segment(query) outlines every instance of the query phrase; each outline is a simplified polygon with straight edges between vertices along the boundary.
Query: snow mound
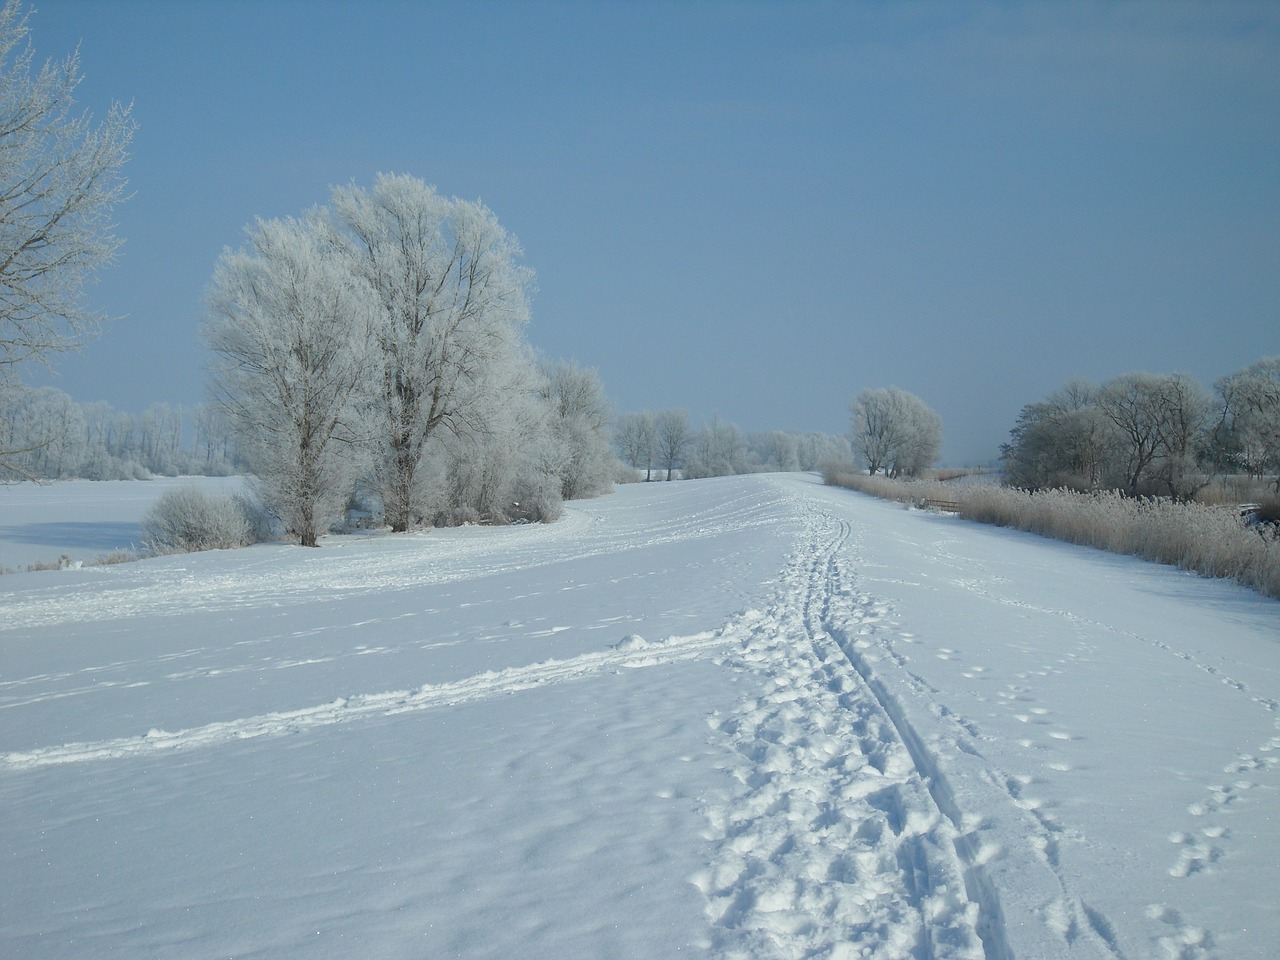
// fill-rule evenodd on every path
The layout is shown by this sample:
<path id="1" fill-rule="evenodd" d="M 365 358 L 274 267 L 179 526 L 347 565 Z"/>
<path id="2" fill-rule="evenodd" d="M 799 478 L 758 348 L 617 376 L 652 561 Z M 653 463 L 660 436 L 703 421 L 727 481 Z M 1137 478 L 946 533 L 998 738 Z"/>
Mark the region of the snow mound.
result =
<path id="1" fill-rule="evenodd" d="M 642 650 L 648 649 L 655 645 L 637 634 L 630 634 L 615 644 L 612 645 L 612 649 L 623 652 Z"/>

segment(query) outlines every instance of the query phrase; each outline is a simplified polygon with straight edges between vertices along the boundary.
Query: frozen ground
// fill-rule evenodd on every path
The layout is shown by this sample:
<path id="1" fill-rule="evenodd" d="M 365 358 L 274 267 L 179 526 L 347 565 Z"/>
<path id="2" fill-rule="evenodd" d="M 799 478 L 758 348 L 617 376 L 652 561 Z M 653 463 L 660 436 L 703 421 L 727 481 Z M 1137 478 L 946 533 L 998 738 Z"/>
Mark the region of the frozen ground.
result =
<path id="1" fill-rule="evenodd" d="M 331 540 L 317 552 L 281 545 L 0 579 L 0 955 L 8 957 L 495 957 L 1268 958 L 1279 942 L 1280 604 L 1178 571 L 877 502 L 800 475 L 633 485 L 572 508 L 560 524 Z"/>

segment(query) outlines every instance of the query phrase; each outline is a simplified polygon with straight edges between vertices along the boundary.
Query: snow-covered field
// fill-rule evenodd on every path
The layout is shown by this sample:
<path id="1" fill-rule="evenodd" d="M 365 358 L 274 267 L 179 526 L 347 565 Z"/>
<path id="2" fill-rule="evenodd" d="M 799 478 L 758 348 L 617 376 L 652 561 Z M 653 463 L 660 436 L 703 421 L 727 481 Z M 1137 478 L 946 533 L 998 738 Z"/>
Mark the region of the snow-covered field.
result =
<path id="1" fill-rule="evenodd" d="M 89 564 L 112 552 L 136 550 L 142 538 L 142 518 L 165 491 L 175 487 L 193 485 L 207 491 L 240 489 L 241 478 L 182 477 L 137 481 L 69 481 L 39 485 L 31 483 L 0 484 L 0 569 L 24 570 L 33 563 L 54 563 L 64 556 L 72 563 Z"/>
<path id="2" fill-rule="evenodd" d="M 496 957 L 1268 958 L 1280 943 L 1280 727 L 1280 605 L 1231 586 L 1137 561 L 900 508 L 791 474 L 634 485 L 570 508 L 559 524 L 332 539 L 315 552 L 284 545 L 0 578 L 0 955 L 7 957 Z"/>

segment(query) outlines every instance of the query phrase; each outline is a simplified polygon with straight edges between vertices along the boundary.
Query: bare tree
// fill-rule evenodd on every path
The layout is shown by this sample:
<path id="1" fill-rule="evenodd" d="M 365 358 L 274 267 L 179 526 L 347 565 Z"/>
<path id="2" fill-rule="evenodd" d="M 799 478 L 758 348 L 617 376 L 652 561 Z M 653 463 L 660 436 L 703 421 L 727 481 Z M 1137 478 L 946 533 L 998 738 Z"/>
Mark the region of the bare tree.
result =
<path id="1" fill-rule="evenodd" d="M 1114 427 L 1118 435 L 1120 455 L 1116 465 L 1122 472 L 1123 489 L 1131 496 L 1139 494 L 1145 483 L 1160 484 L 1172 497 L 1188 498 L 1195 490 L 1194 470 L 1200 446 L 1204 443 L 1209 413 L 1209 400 L 1201 387 L 1184 374 L 1166 375 L 1132 373 L 1120 376 L 1104 384 L 1097 396 L 1098 407 Z"/>
<path id="2" fill-rule="evenodd" d="M 780 431 L 773 431 L 768 433 L 749 435 L 746 439 L 748 455 L 754 459 L 754 465 L 759 469 L 781 472 L 791 472 L 801 470 L 800 457 L 801 435 Z"/>
<path id="3" fill-rule="evenodd" d="M 1203 388 L 1187 374 L 1175 374 L 1164 377 L 1161 407 L 1161 458 L 1156 471 L 1157 478 L 1171 497 L 1178 500 L 1190 500 L 1199 490 L 1208 485 L 1211 476 L 1202 469 L 1208 447 L 1212 401 Z"/>
<path id="4" fill-rule="evenodd" d="M 620 415 L 615 425 L 613 441 L 615 449 L 624 462 L 636 469 L 644 469 L 646 472 L 645 481 L 652 480 L 653 465 L 658 446 L 658 433 L 654 415 L 650 410 Z"/>
<path id="5" fill-rule="evenodd" d="M 76 113 L 74 94 L 81 80 L 78 53 L 36 69 L 27 22 L 19 0 L 6 0 L 0 8 L 0 390 L 11 388 L 19 366 L 27 362 L 48 363 L 52 355 L 74 349 L 97 330 L 101 317 L 87 310 L 82 289 L 94 272 L 110 260 L 121 242 L 113 233 L 110 211 L 125 196 L 121 171 L 135 127 L 129 106 L 112 105 L 105 120 L 96 126 L 88 113 Z"/>
<path id="6" fill-rule="evenodd" d="M 676 468 L 683 465 L 685 455 L 692 438 L 687 411 L 680 409 L 660 411 L 654 419 L 657 430 L 657 454 L 659 467 L 666 469 L 666 480 L 670 481 Z"/>
<path id="7" fill-rule="evenodd" d="M 1265 357 L 1245 368 L 1219 380 L 1216 385 L 1222 404 L 1221 420 L 1216 432 L 1223 460 L 1259 479 L 1269 472 L 1276 473 L 1274 485 L 1280 493 L 1280 356 Z"/>
<path id="8" fill-rule="evenodd" d="M 213 356 L 212 371 L 217 401 L 235 430 L 238 445 L 254 472 L 259 496 L 303 546 L 313 546 L 344 506 L 360 461 L 351 454 L 367 399 L 372 293 L 345 265 L 315 218 L 260 221 L 249 232 L 248 249 L 223 254 L 214 273 L 206 335 Z"/>
<path id="9" fill-rule="evenodd" d="M 485 432 L 491 391 L 485 383 L 494 367 L 525 362 L 519 331 L 527 321 L 532 272 L 521 264 L 521 247 L 483 204 L 441 197 L 432 186 L 410 176 L 381 174 L 370 192 L 353 185 L 333 190 L 333 225 L 347 239 L 353 269 L 371 288 L 377 308 L 373 339 L 378 357 L 379 403 L 377 407 L 375 477 L 392 531 L 404 531 L 424 517 L 428 489 L 419 473 L 433 437 L 439 431 L 460 435 Z"/>

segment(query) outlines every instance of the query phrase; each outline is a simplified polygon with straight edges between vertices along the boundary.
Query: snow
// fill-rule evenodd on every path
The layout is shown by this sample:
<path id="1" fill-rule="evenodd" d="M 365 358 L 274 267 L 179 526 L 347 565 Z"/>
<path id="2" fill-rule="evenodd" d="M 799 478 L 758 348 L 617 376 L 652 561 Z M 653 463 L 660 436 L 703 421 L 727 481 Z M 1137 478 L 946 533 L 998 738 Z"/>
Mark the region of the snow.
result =
<path id="1" fill-rule="evenodd" d="M 52 484 L 20 483 L 0 484 L 0 568 L 25 570 L 29 564 L 57 562 L 64 555 L 73 563 L 90 563 L 109 553 L 136 549 L 142 538 L 142 518 L 167 490 L 191 484 L 209 492 L 240 489 L 240 478 L 180 477 L 139 481 L 65 481 Z"/>
<path id="2" fill-rule="evenodd" d="M 9 957 L 496 957 L 1261 958 L 1274 955 L 1280 826 L 1280 603 L 1167 568 L 875 501 L 798 474 L 633 485 L 570 507 L 559 524 L 331 538 L 317 551 L 283 545 L 0 577 L 0 954 Z M 52 507 L 70 485 L 44 488 Z"/>

